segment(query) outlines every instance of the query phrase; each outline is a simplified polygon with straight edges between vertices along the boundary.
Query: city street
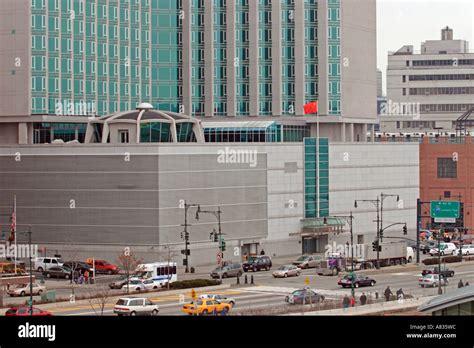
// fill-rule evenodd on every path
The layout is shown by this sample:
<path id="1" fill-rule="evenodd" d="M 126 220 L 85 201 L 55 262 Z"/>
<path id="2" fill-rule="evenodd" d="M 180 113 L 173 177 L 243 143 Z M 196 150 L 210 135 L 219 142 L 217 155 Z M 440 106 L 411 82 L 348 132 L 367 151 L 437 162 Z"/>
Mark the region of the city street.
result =
<path id="1" fill-rule="evenodd" d="M 301 275 L 297 277 L 281 278 L 273 278 L 271 273 L 277 266 L 276 264 L 271 271 L 254 273 L 252 272 L 246 273 L 249 284 L 244 283 L 244 277 L 240 278 L 241 285 L 236 285 L 236 278 L 223 279 L 223 284 L 230 284 L 232 288 L 224 290 L 208 292 L 227 296 L 236 300 L 234 311 L 240 312 L 247 310 L 253 310 L 258 309 L 263 310 L 286 305 L 284 297 L 295 290 L 306 286 L 304 279 L 308 278 L 312 289 L 330 299 L 341 301 L 345 294 L 350 295 L 352 289 L 348 288 L 344 289 L 337 285 L 338 276 L 317 276 L 314 269 L 302 270 Z M 398 266 L 379 270 L 357 271 L 357 273 L 365 274 L 376 280 L 376 285 L 372 287 L 361 287 L 355 290 L 357 300 L 363 292 L 374 297 L 377 291 L 381 299 L 388 285 L 394 294 L 401 287 L 405 294 L 420 297 L 436 295 L 438 288 L 421 288 L 418 284 L 423 266 L 417 267 L 410 264 L 406 266 Z M 160 315 L 186 315 L 181 312 L 182 304 L 180 295 L 170 295 L 158 292 L 150 299 L 160 305 Z M 464 282 L 468 281 L 474 285 L 474 270 L 471 262 L 464 264 L 447 264 L 448 267 L 456 272 L 455 276 L 449 279 L 449 283 L 443 290 L 450 291 L 456 288 L 460 278 Z M 95 311 L 90 304 L 72 305 L 62 308 L 51 309 L 54 315 L 99 315 L 98 305 L 95 305 Z M 97 287 L 75 285 L 75 294 L 91 294 Z M 110 300 L 105 306 L 104 315 L 114 315 L 113 310 L 114 302 Z M 62 289 L 57 291 L 57 296 L 67 296 L 71 293 L 69 289 Z M 8 298 L 3 301 L 25 302 L 26 298 Z M 191 288 L 184 296 L 185 303 L 191 301 Z M 201 274 L 187 275 L 182 278 L 206 278 Z M 119 289 L 110 292 L 110 296 L 115 296 L 123 294 Z M 255 285 L 250 285 L 250 279 L 253 274 Z M 197 287 L 197 295 L 204 294 Z M 135 293 L 129 296 L 141 296 Z"/>

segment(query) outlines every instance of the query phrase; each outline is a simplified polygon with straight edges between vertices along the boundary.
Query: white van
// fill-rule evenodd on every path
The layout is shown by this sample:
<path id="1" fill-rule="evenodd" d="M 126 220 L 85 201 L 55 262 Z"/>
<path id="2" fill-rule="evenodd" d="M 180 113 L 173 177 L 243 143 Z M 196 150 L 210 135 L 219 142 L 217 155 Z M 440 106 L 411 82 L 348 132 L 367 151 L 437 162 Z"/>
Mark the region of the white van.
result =
<path id="1" fill-rule="evenodd" d="M 51 268 L 52 267 L 63 266 L 63 261 L 61 258 L 55 257 L 37 257 L 35 261 L 35 268 L 38 272 L 42 272 Z"/>
<path id="2" fill-rule="evenodd" d="M 440 253 L 442 256 L 445 255 L 457 255 L 458 253 L 457 247 L 456 247 L 454 243 L 449 243 L 451 242 L 445 243 L 447 242 L 444 242 L 440 243 Z M 431 249 L 429 252 L 429 253 L 431 256 L 438 255 L 438 250 L 437 245 L 436 247 Z"/>
<path id="3" fill-rule="evenodd" d="M 408 263 L 409 263 L 413 262 L 414 258 L 414 249 L 412 247 L 408 246 L 407 247 L 407 252 L 406 259 Z"/>

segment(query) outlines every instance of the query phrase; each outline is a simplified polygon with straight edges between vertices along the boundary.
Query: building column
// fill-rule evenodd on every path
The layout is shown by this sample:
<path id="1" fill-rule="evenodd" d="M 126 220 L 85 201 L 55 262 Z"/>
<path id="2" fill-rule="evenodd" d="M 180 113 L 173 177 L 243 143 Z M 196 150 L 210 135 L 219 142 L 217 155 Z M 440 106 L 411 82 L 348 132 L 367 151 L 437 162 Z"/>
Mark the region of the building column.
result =
<path id="1" fill-rule="evenodd" d="M 21 145 L 28 144 L 28 130 L 27 123 L 18 123 L 18 144 Z"/>
<path id="2" fill-rule="evenodd" d="M 249 81 L 250 97 L 249 106 L 250 116 L 258 116 L 259 112 L 259 64 L 258 66 L 259 58 L 259 47 L 258 43 L 259 37 L 259 12 L 258 5 L 259 1 L 249 1 L 249 74 L 250 78 Z"/>
<path id="3" fill-rule="evenodd" d="M 365 124 L 363 124 L 363 138 L 362 142 L 367 142 L 367 134 L 368 130 L 368 126 L 365 122 Z"/>
<path id="4" fill-rule="evenodd" d="M 281 1 L 272 1 L 272 116 L 282 116 L 282 47 L 281 42 L 282 20 Z M 278 32 L 278 36 L 273 36 Z"/>
<path id="5" fill-rule="evenodd" d="M 354 141 L 354 123 L 351 123 L 349 124 L 350 128 L 350 134 L 349 139 L 352 144 Z"/>
<path id="6" fill-rule="evenodd" d="M 204 109 L 205 107 L 205 117 L 210 117 L 214 116 L 214 21 L 213 14 L 214 16 L 213 6 L 205 6 L 204 11 L 204 74 L 205 80 L 204 85 L 205 97 L 206 95 Z"/>
<path id="7" fill-rule="evenodd" d="M 305 22 L 304 1 L 295 1 L 295 12 L 294 16 L 295 28 L 295 105 L 295 115 L 300 116 L 304 116 L 305 92 Z"/>
<path id="8" fill-rule="evenodd" d="M 236 116 L 236 69 L 239 68 L 234 65 L 234 60 L 237 56 L 236 51 L 236 38 L 235 31 L 236 25 L 235 0 L 227 0 L 226 27 L 227 31 L 227 77 L 227 116 Z"/>
<path id="9" fill-rule="evenodd" d="M 341 123 L 341 140 L 342 142 L 346 142 L 346 125 L 345 123 Z"/>
<path id="10" fill-rule="evenodd" d="M 184 114 L 191 116 L 193 114 L 192 107 L 192 67 L 191 30 L 191 1 L 184 1 L 183 4 L 184 17 L 182 20 L 182 43 L 183 47 L 182 52 L 182 90 L 183 96 Z"/>

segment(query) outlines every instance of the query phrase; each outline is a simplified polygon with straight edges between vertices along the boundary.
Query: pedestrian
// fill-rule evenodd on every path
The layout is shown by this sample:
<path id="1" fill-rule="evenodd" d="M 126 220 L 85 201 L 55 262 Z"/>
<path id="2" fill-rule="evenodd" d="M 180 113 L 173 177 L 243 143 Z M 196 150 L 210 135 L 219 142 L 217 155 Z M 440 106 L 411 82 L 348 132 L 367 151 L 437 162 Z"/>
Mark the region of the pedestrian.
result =
<path id="1" fill-rule="evenodd" d="M 462 280 L 461 278 L 458 284 L 458 288 L 460 288 L 464 287 L 464 285 L 462 281 Z"/>
<path id="2" fill-rule="evenodd" d="M 80 283 L 78 284 L 83 284 L 84 280 L 84 277 L 81 273 L 78 281 Z"/>
<path id="3" fill-rule="evenodd" d="M 84 279 L 87 284 L 89 281 L 89 272 L 87 269 L 84 273 Z"/>
<path id="4" fill-rule="evenodd" d="M 467 280 L 466 283 L 465 282 L 464 286 L 469 286 L 469 282 Z"/>
<path id="5" fill-rule="evenodd" d="M 351 307 L 354 307 L 356 302 L 355 298 L 352 296 L 350 300 Z"/>
<path id="6" fill-rule="evenodd" d="M 404 298 L 404 294 L 402 288 L 401 288 L 397 290 L 396 295 L 397 295 L 397 299 L 402 299 Z"/>
<path id="7" fill-rule="evenodd" d="M 365 305 L 367 302 L 367 295 L 366 297 L 365 293 L 364 291 L 360 297 L 360 301 L 361 305 Z"/>
<path id="8" fill-rule="evenodd" d="M 386 301 L 389 301 L 391 296 L 393 295 L 392 291 L 391 291 L 389 286 L 387 286 L 387 288 L 385 290 L 384 295 L 386 299 Z"/>
<path id="9" fill-rule="evenodd" d="M 344 295 L 343 302 L 342 301 L 343 307 L 344 310 L 348 308 L 350 304 L 350 300 L 348 296 L 346 295 Z"/>
<path id="10" fill-rule="evenodd" d="M 260 255 L 265 255 L 265 252 L 263 248 L 260 253 Z"/>

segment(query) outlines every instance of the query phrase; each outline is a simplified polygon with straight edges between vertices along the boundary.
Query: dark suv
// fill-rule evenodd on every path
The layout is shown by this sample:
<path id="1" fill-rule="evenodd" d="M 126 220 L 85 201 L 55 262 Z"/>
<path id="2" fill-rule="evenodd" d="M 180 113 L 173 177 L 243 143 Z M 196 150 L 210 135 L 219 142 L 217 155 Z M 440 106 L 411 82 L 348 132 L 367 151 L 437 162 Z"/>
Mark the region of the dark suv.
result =
<path id="1" fill-rule="evenodd" d="M 242 265 L 244 272 L 248 272 L 250 270 L 254 271 L 254 272 L 262 270 L 270 270 L 272 266 L 272 262 L 270 257 L 268 256 L 251 256 L 247 262 L 246 262 Z"/>

